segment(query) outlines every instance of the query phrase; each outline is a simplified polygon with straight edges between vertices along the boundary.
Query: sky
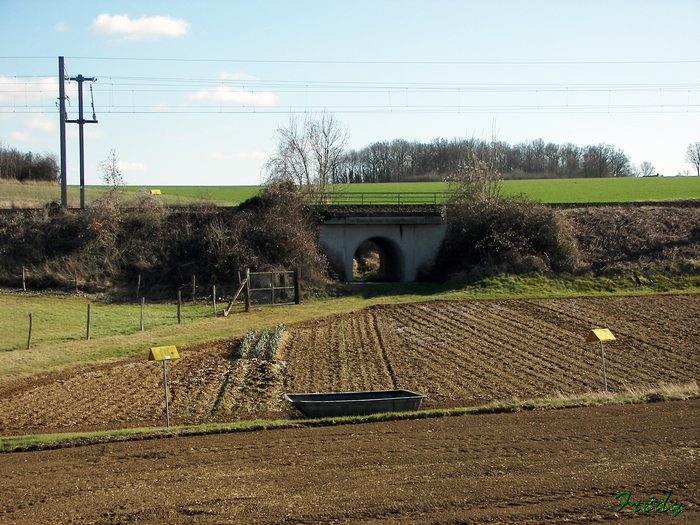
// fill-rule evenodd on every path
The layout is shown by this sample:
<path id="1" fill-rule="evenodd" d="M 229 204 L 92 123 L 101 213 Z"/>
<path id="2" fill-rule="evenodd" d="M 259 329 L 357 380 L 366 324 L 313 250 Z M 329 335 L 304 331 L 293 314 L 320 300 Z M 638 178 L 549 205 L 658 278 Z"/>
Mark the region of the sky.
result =
<path id="1" fill-rule="evenodd" d="M 97 78 L 83 84 L 85 118 L 92 118 L 92 103 L 98 123 L 85 124 L 85 183 L 102 184 L 100 165 L 115 150 L 125 183 L 137 186 L 198 185 L 256 185 L 264 181 L 263 164 L 276 150 L 276 130 L 289 124 L 291 118 L 317 117 L 322 111 L 335 115 L 349 135 L 348 149 L 360 149 L 374 142 L 398 139 L 427 142 L 437 139 L 494 138 L 513 144 L 538 139 L 581 146 L 604 143 L 623 149 L 635 165 L 648 161 L 665 177 L 693 168 L 684 160 L 688 145 L 700 141 L 700 0 L 553 0 L 549 1 L 465 0 L 278 0 L 222 1 L 0 0 L 0 141 L 5 148 L 59 154 L 58 56 L 64 56 L 66 75 Z M 79 184 L 78 124 L 67 124 L 67 184 Z M 77 81 L 67 82 L 68 119 L 78 119 Z"/>

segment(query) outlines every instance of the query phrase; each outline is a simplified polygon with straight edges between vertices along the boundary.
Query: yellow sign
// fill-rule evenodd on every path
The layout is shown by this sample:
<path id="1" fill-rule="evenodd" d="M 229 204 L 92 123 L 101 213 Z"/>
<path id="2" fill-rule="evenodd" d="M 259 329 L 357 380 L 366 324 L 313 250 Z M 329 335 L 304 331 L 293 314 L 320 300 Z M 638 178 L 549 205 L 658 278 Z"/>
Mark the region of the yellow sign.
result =
<path id="1" fill-rule="evenodd" d="M 605 341 L 612 340 L 616 340 L 615 336 L 611 333 L 609 329 L 593 329 L 589 334 L 585 342 Z"/>
<path id="2" fill-rule="evenodd" d="M 150 192 L 151 195 L 161 195 L 162 193 L 160 189 L 151 189 Z"/>
<path id="3" fill-rule="evenodd" d="M 149 361 L 156 361 L 175 360 L 180 358 L 176 346 L 172 345 L 173 346 L 168 346 L 152 347 L 150 350 Z"/>

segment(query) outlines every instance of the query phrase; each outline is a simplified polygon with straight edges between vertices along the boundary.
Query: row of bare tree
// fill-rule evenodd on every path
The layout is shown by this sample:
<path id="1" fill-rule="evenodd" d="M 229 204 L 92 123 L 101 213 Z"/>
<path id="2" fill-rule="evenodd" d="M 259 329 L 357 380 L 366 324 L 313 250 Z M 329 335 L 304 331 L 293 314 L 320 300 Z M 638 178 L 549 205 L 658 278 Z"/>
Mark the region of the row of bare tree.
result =
<path id="1" fill-rule="evenodd" d="M 320 117 L 306 116 L 302 120 L 293 116 L 288 126 L 277 129 L 277 153 L 264 166 L 269 179 L 290 181 L 300 187 L 312 187 L 324 191 L 326 185 L 365 182 L 441 181 L 450 179 L 467 165 L 473 165 L 475 161 L 486 162 L 505 179 L 536 178 L 591 178 L 645 176 L 657 175 L 654 165 L 646 161 L 637 166 L 632 165 L 628 156 L 620 149 L 605 143 L 580 147 L 572 143 L 558 144 L 537 139 L 511 145 L 504 141 L 477 139 L 436 139 L 429 143 L 411 142 L 401 139 L 374 143 L 359 150 L 345 150 L 350 135 L 340 121 L 332 115 L 323 112 Z M 700 142 L 689 146 L 686 160 L 694 165 L 700 176 Z"/>
<path id="2" fill-rule="evenodd" d="M 350 151 L 343 156 L 342 162 L 334 174 L 336 183 L 420 181 L 425 180 L 444 180 L 456 171 L 470 159 L 489 160 L 506 179 L 529 178 L 581 178 L 634 176 L 634 170 L 627 155 L 620 149 L 604 143 L 582 147 L 569 143 L 564 144 L 546 143 L 540 139 L 511 145 L 505 142 L 472 138 L 468 139 L 436 139 L 429 143 L 411 142 L 401 139 L 388 142 L 377 142 L 357 151 Z"/>
<path id="3" fill-rule="evenodd" d="M 10 179 L 22 182 L 33 181 L 37 181 L 58 182 L 60 177 L 59 168 L 55 155 L 47 153 L 37 154 L 30 152 L 21 152 L 13 148 L 9 148 L 0 143 L 0 179 Z"/>

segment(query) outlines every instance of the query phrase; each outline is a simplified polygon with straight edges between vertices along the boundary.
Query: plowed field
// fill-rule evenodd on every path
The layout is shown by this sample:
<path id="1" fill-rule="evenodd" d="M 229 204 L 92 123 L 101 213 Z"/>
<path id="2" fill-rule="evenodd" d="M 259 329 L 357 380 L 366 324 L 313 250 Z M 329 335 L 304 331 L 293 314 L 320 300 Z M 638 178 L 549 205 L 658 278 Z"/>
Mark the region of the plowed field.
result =
<path id="1" fill-rule="evenodd" d="M 603 389 L 599 345 L 584 340 L 592 327 L 608 327 L 618 339 L 605 345 L 608 386 L 613 391 L 656 386 L 661 382 L 683 383 L 700 379 L 700 294 L 598 298 L 461 301 L 435 301 L 397 305 L 375 306 L 288 327 L 274 362 L 231 357 L 238 340 L 225 340 L 180 349 L 181 360 L 169 364 L 170 410 L 172 424 L 284 416 L 290 409 L 281 399 L 284 392 L 340 391 L 403 388 L 426 394 L 424 408 L 467 406 L 496 400 L 577 394 Z M 79 366 L 37 377 L 3 378 L 0 387 L 0 432 L 6 434 L 163 425 L 162 366 L 143 357 Z"/>
<path id="2" fill-rule="evenodd" d="M 684 401 L 386 422 L 335 427 L 303 428 L 107 444 L 0 455 L 0 523 L 32 524 L 197 523 L 591 523 L 641 519 L 653 523 L 700 523 L 700 399 Z M 289 410 L 281 400 L 282 392 L 406 388 L 428 394 L 424 407 L 471 405 L 498 399 L 584 393 L 603 387 L 598 345 L 583 342 L 591 327 L 609 327 L 618 339 L 605 345 L 609 387 L 617 391 L 654 386 L 661 382 L 689 382 L 700 377 L 700 295 L 638 297 L 476 301 L 441 301 L 372 307 L 288 327 L 276 360 L 232 359 L 235 340 L 181 348 L 181 360 L 169 366 L 172 424 L 266 416 L 282 417 Z M 141 358 L 78 366 L 38 377 L 4 378 L 0 386 L 0 426 L 3 435 L 163 424 L 162 368 Z M 615 495 L 625 490 L 641 505 L 622 507 Z M 669 494 L 668 503 L 644 513 L 643 506 L 652 496 L 657 504 Z"/>
<path id="3" fill-rule="evenodd" d="M 455 417 L 316 428 L 305 428 L 143 441 L 0 455 L 0 523 L 28 525 L 43 524 L 318 524 L 543 524 L 619 522 L 696 525 L 700 520 L 700 400 Z M 657 510 L 635 512 L 629 505 L 622 509 L 615 495 L 630 490 L 632 502 L 663 501 L 669 493 L 669 501 Z M 675 518 L 670 507 L 683 504 Z"/>

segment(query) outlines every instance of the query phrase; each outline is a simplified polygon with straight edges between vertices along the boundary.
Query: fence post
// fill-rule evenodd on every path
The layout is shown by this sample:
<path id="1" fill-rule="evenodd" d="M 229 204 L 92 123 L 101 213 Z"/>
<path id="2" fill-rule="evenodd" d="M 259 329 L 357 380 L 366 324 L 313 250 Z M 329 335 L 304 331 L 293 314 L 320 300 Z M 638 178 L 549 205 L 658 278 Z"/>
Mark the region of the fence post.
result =
<path id="1" fill-rule="evenodd" d="M 136 297 L 138 301 L 138 299 L 140 295 L 141 277 L 141 276 L 139 273 L 137 284 Z"/>
<path id="2" fill-rule="evenodd" d="M 213 311 L 215 318 L 217 314 L 216 295 L 216 285 L 213 285 L 212 287 L 213 293 L 212 291 L 213 303 Z"/>
<path id="3" fill-rule="evenodd" d="M 33 324 L 33 315 L 30 311 L 29 316 L 29 330 L 27 346 L 28 351 L 31 347 L 32 334 Z"/>
<path id="4" fill-rule="evenodd" d="M 295 300 L 295 304 L 300 304 L 300 284 L 299 282 L 301 273 L 301 269 L 299 268 L 295 268 L 294 271 L 294 288 Z"/>
<path id="5" fill-rule="evenodd" d="M 22 268 L 22 286 L 23 292 L 26 292 L 26 270 L 24 266 Z"/>
<path id="6" fill-rule="evenodd" d="M 182 303 L 181 290 L 178 290 L 177 295 L 177 316 L 178 324 L 181 324 L 181 309 Z"/>
<path id="7" fill-rule="evenodd" d="M 194 273 L 192 276 L 192 302 L 195 303 L 196 301 L 196 277 Z"/>
<path id="8" fill-rule="evenodd" d="M 86 340 L 90 340 L 91 330 L 91 305 L 92 304 L 88 303 L 87 308 L 87 321 L 86 336 Z"/>
<path id="9" fill-rule="evenodd" d="M 245 312 L 249 312 L 250 309 L 251 297 L 250 287 L 251 289 L 250 280 L 250 269 L 246 268 L 246 280 L 245 303 Z"/>
<path id="10" fill-rule="evenodd" d="M 145 297 L 141 297 L 141 304 L 140 325 L 140 331 L 144 331 L 144 319 L 145 301 Z"/>

